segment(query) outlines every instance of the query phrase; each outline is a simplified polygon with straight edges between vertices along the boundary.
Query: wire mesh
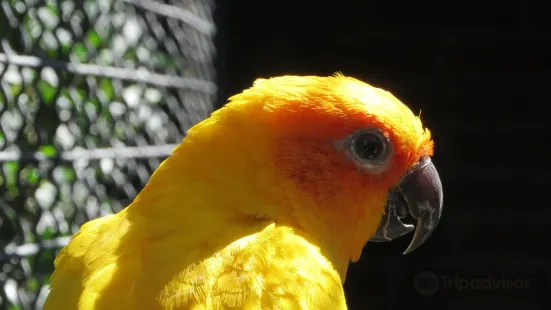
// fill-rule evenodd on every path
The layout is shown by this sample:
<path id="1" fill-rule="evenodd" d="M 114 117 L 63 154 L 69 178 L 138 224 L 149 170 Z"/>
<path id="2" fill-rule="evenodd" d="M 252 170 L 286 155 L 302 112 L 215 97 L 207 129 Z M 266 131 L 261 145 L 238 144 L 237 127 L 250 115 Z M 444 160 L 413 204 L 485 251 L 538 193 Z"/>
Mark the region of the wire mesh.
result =
<path id="1" fill-rule="evenodd" d="M 0 0 L 0 305 L 0 309 L 40 309 L 45 299 L 55 256 L 85 221 L 120 210 L 129 203 L 145 184 L 153 171 L 182 138 L 186 130 L 212 112 L 215 92 L 213 61 L 214 51 L 213 40 L 214 28 L 212 20 L 213 2 L 206 0 L 166 0 L 162 2 L 150 0 Z"/>

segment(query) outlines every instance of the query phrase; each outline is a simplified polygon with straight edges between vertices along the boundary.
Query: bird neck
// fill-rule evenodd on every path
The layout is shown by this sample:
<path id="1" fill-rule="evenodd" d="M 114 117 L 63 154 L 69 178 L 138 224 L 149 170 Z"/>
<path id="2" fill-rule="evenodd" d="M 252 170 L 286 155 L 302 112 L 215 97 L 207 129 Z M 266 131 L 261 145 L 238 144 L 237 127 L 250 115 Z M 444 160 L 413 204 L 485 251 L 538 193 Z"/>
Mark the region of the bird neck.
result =
<path id="1" fill-rule="evenodd" d="M 341 238 L 346 238 L 327 225 L 321 224 L 317 215 L 308 213 L 308 208 L 303 208 L 297 215 L 297 207 L 288 196 L 282 194 L 283 189 L 275 182 L 274 171 L 265 168 L 264 156 L 244 156 L 227 152 L 201 152 L 199 144 L 183 143 L 170 158 L 164 161 L 151 177 L 148 183 L 129 208 L 133 211 L 160 224 L 151 226 L 151 233 L 156 236 L 179 233 L 189 234 L 190 238 L 185 240 L 190 244 L 178 246 L 191 249 L 201 244 L 208 244 L 215 248 L 219 248 L 256 231 L 252 228 L 258 226 L 259 232 L 263 226 L 258 224 L 268 221 L 293 228 L 297 234 L 319 247 L 321 252 L 331 261 L 344 282 L 350 256 L 342 246 Z M 215 240 L 220 244 L 212 245 Z"/>

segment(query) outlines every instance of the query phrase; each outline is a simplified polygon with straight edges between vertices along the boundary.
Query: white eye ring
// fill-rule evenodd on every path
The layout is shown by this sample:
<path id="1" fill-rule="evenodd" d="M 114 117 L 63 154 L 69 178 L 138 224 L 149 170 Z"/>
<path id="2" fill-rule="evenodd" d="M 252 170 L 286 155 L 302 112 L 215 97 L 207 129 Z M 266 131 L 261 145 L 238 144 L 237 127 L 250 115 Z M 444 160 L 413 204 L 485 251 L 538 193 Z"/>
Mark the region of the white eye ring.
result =
<path id="1" fill-rule="evenodd" d="M 392 149 L 391 143 L 387 137 L 385 137 L 379 129 L 361 129 L 349 135 L 347 139 L 348 151 L 353 160 L 357 162 L 362 167 L 365 169 L 378 171 L 384 169 L 388 163 Z"/>

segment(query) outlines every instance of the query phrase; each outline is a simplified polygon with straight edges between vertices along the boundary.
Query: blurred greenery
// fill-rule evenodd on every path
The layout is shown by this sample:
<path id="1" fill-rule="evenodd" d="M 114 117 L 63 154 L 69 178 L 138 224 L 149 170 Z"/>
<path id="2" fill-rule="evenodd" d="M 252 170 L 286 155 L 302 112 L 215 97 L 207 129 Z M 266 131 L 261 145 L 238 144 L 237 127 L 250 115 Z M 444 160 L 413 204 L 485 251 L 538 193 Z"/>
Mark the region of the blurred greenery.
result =
<path id="1" fill-rule="evenodd" d="M 0 63 L 0 150 L 28 154 L 38 153 L 53 160 L 36 162 L 29 160 L 0 162 L 0 264 L 0 309 L 28 309 L 41 298 L 43 286 L 48 284 L 57 249 L 41 249 L 34 255 L 2 257 L 3 247 L 55 239 L 75 233 L 84 221 L 119 210 L 133 198 L 159 163 L 159 159 L 104 159 L 94 162 L 82 159 L 69 163 L 59 161 L 57 157 L 66 151 L 127 145 L 132 146 L 178 143 L 193 119 L 208 112 L 205 107 L 210 104 L 209 97 L 194 93 L 190 95 L 197 101 L 185 104 L 182 91 L 170 89 L 160 90 L 152 86 L 97 76 L 84 76 L 46 66 L 37 68 Z M 182 76 L 211 78 L 204 63 L 197 65 L 185 54 L 200 48 L 189 45 L 194 34 L 182 24 L 138 10 L 120 0 L 44 0 L 0 0 L 0 53 L 34 56 L 69 63 L 83 63 L 131 69 L 146 68 L 151 71 Z M 6 288 L 13 285 L 17 286 L 16 297 L 9 295 Z M 182 111 L 192 115 L 187 119 Z"/>

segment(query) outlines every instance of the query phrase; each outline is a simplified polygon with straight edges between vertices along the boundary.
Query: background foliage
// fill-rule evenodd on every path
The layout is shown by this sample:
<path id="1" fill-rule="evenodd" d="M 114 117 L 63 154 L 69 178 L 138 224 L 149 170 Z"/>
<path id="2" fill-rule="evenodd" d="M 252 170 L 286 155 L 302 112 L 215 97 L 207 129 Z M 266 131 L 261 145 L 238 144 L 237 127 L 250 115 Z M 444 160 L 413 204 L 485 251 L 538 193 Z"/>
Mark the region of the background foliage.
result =
<path id="1" fill-rule="evenodd" d="M 188 128 L 212 111 L 215 90 L 212 58 L 214 54 L 212 13 L 213 2 L 196 0 L 154 2 L 150 0 L 90 0 L 82 1 L 46 0 L 1 0 L 0 21 L 0 309 L 29 309 L 40 308 L 45 298 L 55 255 L 84 222 L 122 209 L 139 191 L 160 162 L 181 139 Z"/>

